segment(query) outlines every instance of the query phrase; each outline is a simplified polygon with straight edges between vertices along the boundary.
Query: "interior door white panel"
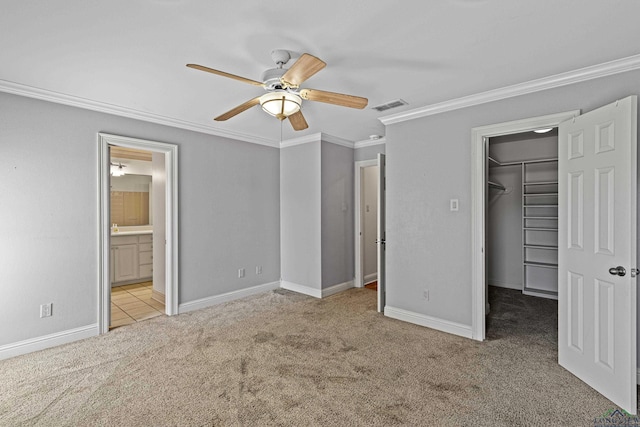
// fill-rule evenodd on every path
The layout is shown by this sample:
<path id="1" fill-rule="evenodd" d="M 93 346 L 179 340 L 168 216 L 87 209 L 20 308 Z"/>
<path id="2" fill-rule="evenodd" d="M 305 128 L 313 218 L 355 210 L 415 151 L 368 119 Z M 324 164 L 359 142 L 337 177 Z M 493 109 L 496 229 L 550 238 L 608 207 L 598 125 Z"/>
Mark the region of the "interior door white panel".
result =
<path id="1" fill-rule="evenodd" d="M 632 414 L 636 414 L 636 279 L 630 274 L 619 274 L 618 265 L 629 271 L 636 266 L 637 99 L 632 96 L 562 123 L 559 128 L 559 241 L 565 243 L 559 245 L 559 363 L 613 402 Z"/>

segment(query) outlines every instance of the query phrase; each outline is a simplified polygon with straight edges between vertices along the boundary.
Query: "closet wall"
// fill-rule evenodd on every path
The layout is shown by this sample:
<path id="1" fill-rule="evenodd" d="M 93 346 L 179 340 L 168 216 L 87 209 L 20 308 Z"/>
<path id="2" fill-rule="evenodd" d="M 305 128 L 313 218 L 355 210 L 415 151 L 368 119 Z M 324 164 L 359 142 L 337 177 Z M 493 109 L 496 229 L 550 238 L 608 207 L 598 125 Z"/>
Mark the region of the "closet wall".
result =
<path id="1" fill-rule="evenodd" d="M 557 215 L 557 208 L 536 207 L 532 208 L 523 206 L 532 204 L 549 205 L 557 204 L 557 196 L 526 195 L 530 193 L 557 193 L 557 185 L 533 185 L 529 183 L 550 182 L 557 181 L 557 162 L 528 163 L 535 160 L 557 158 L 557 129 L 545 134 L 539 134 L 530 132 L 491 138 L 489 142 L 489 157 L 498 161 L 490 161 L 488 180 L 504 186 L 504 190 L 489 186 L 487 200 L 486 244 L 487 248 L 487 283 L 491 285 L 521 290 L 533 295 L 553 297 L 557 287 L 557 269 L 552 265 L 557 263 L 557 251 L 548 247 L 557 245 L 557 232 L 551 230 L 557 228 L 557 220 L 536 218 L 548 218 Z M 516 163 L 508 165 L 504 163 Z"/>
<path id="2" fill-rule="evenodd" d="M 506 190 L 489 187 L 487 193 L 487 213 L 486 234 L 488 285 L 522 290 L 522 279 L 523 275 L 522 260 L 522 208 L 521 204 L 522 192 L 522 185 L 521 166 L 517 165 L 498 167 L 490 164 L 489 173 L 489 181 L 502 184 Z"/>

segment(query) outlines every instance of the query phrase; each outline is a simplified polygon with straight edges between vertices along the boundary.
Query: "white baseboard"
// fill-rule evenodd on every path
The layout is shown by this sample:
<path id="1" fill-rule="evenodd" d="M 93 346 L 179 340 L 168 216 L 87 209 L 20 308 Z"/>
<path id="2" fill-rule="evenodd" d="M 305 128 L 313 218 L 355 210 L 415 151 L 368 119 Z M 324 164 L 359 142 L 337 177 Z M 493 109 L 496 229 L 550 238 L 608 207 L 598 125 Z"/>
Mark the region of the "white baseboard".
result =
<path id="1" fill-rule="evenodd" d="M 165 293 L 152 289 L 152 299 L 153 299 L 164 304 L 165 304 L 166 297 L 165 299 Z"/>
<path id="2" fill-rule="evenodd" d="M 280 281 L 280 287 L 291 291 L 311 296 L 317 298 L 322 298 L 323 294 L 321 289 L 312 288 L 308 286 L 286 281 Z"/>
<path id="3" fill-rule="evenodd" d="M 522 290 L 522 284 L 515 284 L 489 279 L 487 282 L 488 286 L 492 286 L 517 290 Z"/>
<path id="4" fill-rule="evenodd" d="M 99 335 L 98 323 L 55 333 L 1 346 L 0 347 L 0 360 L 5 359 L 45 349 L 57 346 L 79 340 Z"/>
<path id="5" fill-rule="evenodd" d="M 184 303 L 179 305 L 178 310 L 180 314 L 220 304 L 256 294 L 280 288 L 280 282 L 276 281 L 252 287 L 229 292 Z"/>
<path id="6" fill-rule="evenodd" d="M 329 288 L 323 288 L 321 291 L 322 298 L 327 297 L 354 287 L 354 283 L 352 279 L 351 281 L 346 282 L 328 287 Z"/>
<path id="7" fill-rule="evenodd" d="M 364 285 L 377 281 L 377 272 L 365 276 L 364 279 Z"/>
<path id="8" fill-rule="evenodd" d="M 467 338 L 472 338 L 472 330 L 471 326 L 436 318 L 422 314 L 409 311 L 397 308 L 386 306 L 384 310 L 384 315 L 396 319 L 442 331 Z"/>

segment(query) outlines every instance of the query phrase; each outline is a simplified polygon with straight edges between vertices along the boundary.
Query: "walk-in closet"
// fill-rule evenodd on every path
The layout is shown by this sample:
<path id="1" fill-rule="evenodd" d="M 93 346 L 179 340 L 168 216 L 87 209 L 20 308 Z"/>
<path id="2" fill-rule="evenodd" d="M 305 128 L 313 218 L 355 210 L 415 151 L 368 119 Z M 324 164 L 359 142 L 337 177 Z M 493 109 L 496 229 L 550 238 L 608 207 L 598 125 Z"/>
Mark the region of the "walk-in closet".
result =
<path id="1" fill-rule="evenodd" d="M 487 285 L 518 290 L 527 295 L 557 299 L 558 281 L 558 140 L 557 128 L 542 133 L 528 132 L 489 138 L 488 150 L 487 213 L 486 217 Z"/>

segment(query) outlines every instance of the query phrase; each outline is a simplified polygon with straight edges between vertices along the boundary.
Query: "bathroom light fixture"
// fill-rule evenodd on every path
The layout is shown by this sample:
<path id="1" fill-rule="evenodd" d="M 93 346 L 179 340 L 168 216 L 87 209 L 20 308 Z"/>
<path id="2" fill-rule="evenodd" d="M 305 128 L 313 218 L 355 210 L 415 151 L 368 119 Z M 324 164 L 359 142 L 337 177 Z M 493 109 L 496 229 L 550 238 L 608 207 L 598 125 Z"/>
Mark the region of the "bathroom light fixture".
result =
<path id="1" fill-rule="evenodd" d="M 285 90 L 276 90 L 262 95 L 259 99 L 262 109 L 269 114 L 281 120 L 282 120 L 296 113 L 300 110 L 302 99 L 300 96 L 295 93 L 289 92 Z"/>
<path id="2" fill-rule="evenodd" d="M 110 163 L 111 169 L 111 175 L 114 176 L 121 176 L 125 175 L 124 168 L 127 165 L 123 165 L 120 163 L 116 164 L 114 163 Z"/>
<path id="3" fill-rule="evenodd" d="M 554 129 L 552 128 L 540 128 L 542 129 L 537 129 L 533 131 L 536 133 L 540 133 L 540 134 L 549 132 L 550 131 Z"/>

